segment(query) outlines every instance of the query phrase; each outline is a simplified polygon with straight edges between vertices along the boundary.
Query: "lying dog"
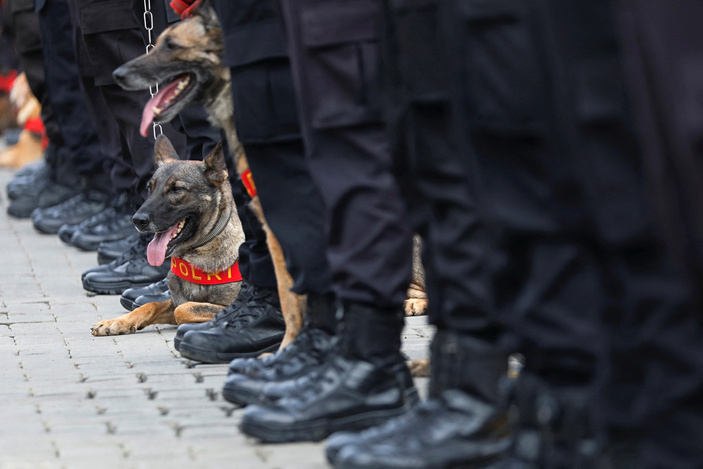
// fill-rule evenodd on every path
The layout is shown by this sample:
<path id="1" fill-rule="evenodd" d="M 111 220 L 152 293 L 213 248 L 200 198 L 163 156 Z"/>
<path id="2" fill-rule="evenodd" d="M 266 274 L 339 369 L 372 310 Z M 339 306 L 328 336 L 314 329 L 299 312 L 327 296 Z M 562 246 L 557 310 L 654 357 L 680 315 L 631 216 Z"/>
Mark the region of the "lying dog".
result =
<path id="1" fill-rule="evenodd" d="M 129 90 L 144 90 L 155 83 L 159 83 L 159 91 L 145 107 L 141 127 L 142 134 L 146 134 L 152 122 L 165 123 L 172 119 L 189 103 L 196 102 L 204 104 L 213 125 L 224 129 L 229 147 L 233 154 L 238 172 L 247 188 L 253 187 L 253 181 L 243 149 L 237 138 L 233 115 L 233 104 L 229 69 L 222 65 L 223 41 L 221 30 L 215 11 L 203 0 L 191 18 L 171 26 L 159 36 L 152 51 L 133 60 L 115 70 L 114 76 L 119 85 Z M 285 266 L 285 260 L 279 244 L 266 222 L 258 197 L 251 192 L 252 196 L 252 208 L 264 226 L 270 252 L 274 262 L 281 305 L 286 327 L 286 331 L 281 347 L 285 346 L 295 338 L 302 324 L 305 311 L 305 296 L 291 293 L 292 279 Z M 424 279 L 416 278 L 410 299 L 406 303 L 406 312 L 413 315 L 423 313 L 427 304 L 424 295 Z"/>
<path id="2" fill-rule="evenodd" d="M 244 241 L 244 235 L 232 196 L 221 144 L 202 162 L 180 160 L 167 137 L 161 135 L 156 139 L 154 160 L 157 168 L 149 184 L 149 196 L 133 217 L 133 222 L 139 231 L 156 233 L 147 250 L 148 263 L 160 266 L 168 256 L 172 258 L 167 281 L 172 298 L 162 302 L 149 303 L 115 319 L 104 320 L 91 327 L 92 334 L 97 336 L 133 333 L 151 324 L 179 324 L 209 321 L 222 309 L 236 299 L 241 283 L 237 262 L 239 245 Z"/>

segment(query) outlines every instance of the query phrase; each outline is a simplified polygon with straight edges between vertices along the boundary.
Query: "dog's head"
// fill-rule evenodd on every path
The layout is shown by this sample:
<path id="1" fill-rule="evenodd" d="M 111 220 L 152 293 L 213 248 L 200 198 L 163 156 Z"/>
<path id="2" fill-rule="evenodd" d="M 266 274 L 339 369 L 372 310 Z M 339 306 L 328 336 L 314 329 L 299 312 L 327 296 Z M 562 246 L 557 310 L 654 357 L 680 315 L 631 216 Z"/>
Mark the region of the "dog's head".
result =
<path id="1" fill-rule="evenodd" d="M 158 37 L 154 47 L 151 51 L 124 64 L 113 72 L 113 77 L 122 88 L 129 90 L 144 90 L 158 83 L 158 92 L 147 104 L 144 108 L 140 130 L 145 137 L 152 122 L 161 123 L 170 121 L 189 103 L 194 102 L 205 104 L 215 99 L 228 82 L 229 72 L 221 63 L 224 45 L 220 25 L 213 8 L 204 0 L 195 10 L 193 16 L 168 28 Z"/>
<path id="2" fill-rule="evenodd" d="M 150 195 L 133 217 L 133 223 L 140 232 L 155 232 L 154 238 L 148 246 L 147 255 L 149 263 L 153 265 L 161 265 L 167 257 L 196 245 L 207 236 L 220 217 L 232 206 L 231 187 L 226 183 L 228 175 L 221 144 L 203 161 L 181 161 L 167 137 L 161 135 L 156 139 L 154 160 L 157 168 L 148 185 Z"/>

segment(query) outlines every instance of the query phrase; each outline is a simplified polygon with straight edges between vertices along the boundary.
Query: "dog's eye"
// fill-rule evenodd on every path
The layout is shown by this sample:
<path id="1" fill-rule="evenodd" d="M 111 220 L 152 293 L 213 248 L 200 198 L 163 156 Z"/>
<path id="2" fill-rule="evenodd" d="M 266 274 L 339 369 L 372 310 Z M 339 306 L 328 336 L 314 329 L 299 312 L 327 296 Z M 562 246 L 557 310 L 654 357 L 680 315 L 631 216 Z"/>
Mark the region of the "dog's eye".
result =
<path id="1" fill-rule="evenodd" d="M 182 47 L 174 42 L 169 38 L 166 38 L 164 42 L 165 49 L 174 50 L 182 48 Z"/>
<path id="2" fill-rule="evenodd" d="M 187 191 L 187 188 L 183 186 L 172 186 L 170 190 L 171 193 L 178 194 Z"/>

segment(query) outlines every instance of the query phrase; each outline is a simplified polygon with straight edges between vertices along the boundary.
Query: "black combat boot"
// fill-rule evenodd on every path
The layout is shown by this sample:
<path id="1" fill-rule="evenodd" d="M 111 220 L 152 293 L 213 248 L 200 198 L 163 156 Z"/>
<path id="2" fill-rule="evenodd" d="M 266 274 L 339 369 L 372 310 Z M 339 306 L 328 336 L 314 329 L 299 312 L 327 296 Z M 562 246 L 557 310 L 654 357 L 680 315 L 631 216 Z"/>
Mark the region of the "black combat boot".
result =
<path id="1" fill-rule="evenodd" d="M 280 308 L 279 298 L 275 289 L 257 288 L 245 306 L 232 318 L 216 327 L 205 330 L 193 330 L 186 333 L 180 343 L 179 351 L 184 358 L 207 363 L 228 363 L 235 358 L 246 357 L 254 357 L 267 352 L 273 352 L 279 348 L 285 332 L 285 323 Z"/>
<path id="2" fill-rule="evenodd" d="M 229 375 L 223 387 L 223 397 L 232 403 L 243 405 L 267 402 L 259 398 L 266 383 L 295 379 L 306 374 L 312 369 L 320 365 L 333 346 L 336 327 L 336 309 L 333 294 L 324 295 L 308 294 L 306 305 L 306 314 L 305 323 L 299 334 L 291 344 L 272 355 L 262 359 L 235 359 L 230 365 Z"/>
<path id="3" fill-rule="evenodd" d="M 511 441 L 507 414 L 499 396 L 500 383 L 507 378 L 507 354 L 490 343 L 480 339 L 440 329 L 432 342 L 430 398 L 406 414 L 360 433 L 338 433 L 330 437 L 326 451 L 329 461 L 337 468 L 387 468 L 440 469 L 452 467 L 478 467 L 503 456 Z"/>
<path id="4" fill-rule="evenodd" d="M 64 241 L 82 250 L 91 251 L 96 251 L 101 242 L 112 241 L 123 239 L 137 232 L 132 221 L 134 210 L 130 204 L 128 194 L 122 193 L 114 197 L 107 208 L 78 225 L 64 225 L 59 231 L 59 237 Z"/>
<path id="5" fill-rule="evenodd" d="M 602 442 L 598 439 L 592 411 L 592 392 L 587 385 L 567 385 L 550 383 L 523 369 L 512 391 L 512 414 L 515 432 L 508 458 L 494 465 L 490 465 L 490 469 L 600 469 L 606 467 L 598 460 Z"/>
<path id="6" fill-rule="evenodd" d="M 171 298 L 170 290 L 169 290 L 166 277 L 159 281 L 143 287 L 130 288 L 122 292 L 120 303 L 124 308 L 130 311 L 138 308 L 148 303 L 165 301 Z"/>
<path id="7" fill-rule="evenodd" d="M 331 335 L 335 335 L 337 331 L 337 307 L 333 293 L 323 295 L 313 294 L 308 294 L 306 300 L 306 311 L 304 320 L 306 324 L 310 324 L 323 330 Z M 234 374 L 253 375 L 258 373 L 263 369 L 271 365 L 277 360 L 277 356 L 283 353 L 285 349 L 263 358 L 246 358 L 236 359 L 231 362 L 229 367 L 228 374 Z"/>
<path id="8" fill-rule="evenodd" d="M 170 268 L 170 262 L 157 267 L 150 265 L 147 260 L 146 249 L 153 235 L 149 233 L 142 233 L 132 247 L 117 259 L 108 264 L 95 267 L 84 271 L 82 275 L 83 287 L 87 290 L 98 294 L 117 295 L 130 288 L 146 287 L 165 278 Z"/>
<path id="9" fill-rule="evenodd" d="M 78 224 L 98 213 L 106 207 L 110 196 L 108 193 L 93 189 L 85 189 L 73 197 L 63 202 L 53 206 L 44 208 L 37 208 L 32 212 L 31 217 L 34 228 L 40 232 L 50 234 L 56 234 L 63 225 L 70 224 Z"/>
<path id="10" fill-rule="evenodd" d="M 239 428 L 246 434 L 268 442 L 319 441 L 335 431 L 359 430 L 376 425 L 406 412 L 417 403 L 417 398 L 408 369 L 400 352 L 400 336 L 404 323 L 403 309 L 381 310 L 358 304 L 346 304 L 340 329 L 339 350 L 328 354 L 322 364 L 295 381 L 301 385 L 290 388 L 291 392 L 270 406 L 253 405 L 246 409 Z"/>
<path id="11" fill-rule="evenodd" d="M 107 264 L 116 259 L 130 248 L 137 240 L 139 236 L 138 231 L 128 237 L 114 241 L 105 241 L 100 243 L 97 252 L 97 260 L 99 265 Z M 72 228 L 67 227 L 67 231 Z M 68 236 L 68 240 L 70 241 L 70 236 Z"/>
<path id="12" fill-rule="evenodd" d="M 179 325 L 174 340 L 174 348 L 180 352 L 180 343 L 187 332 L 194 331 L 202 331 L 209 330 L 222 325 L 226 322 L 233 320 L 242 308 L 246 307 L 247 303 L 252 297 L 257 289 L 257 287 L 251 284 L 243 280 L 237 297 L 232 303 L 218 312 L 212 320 L 201 323 L 188 323 Z"/>

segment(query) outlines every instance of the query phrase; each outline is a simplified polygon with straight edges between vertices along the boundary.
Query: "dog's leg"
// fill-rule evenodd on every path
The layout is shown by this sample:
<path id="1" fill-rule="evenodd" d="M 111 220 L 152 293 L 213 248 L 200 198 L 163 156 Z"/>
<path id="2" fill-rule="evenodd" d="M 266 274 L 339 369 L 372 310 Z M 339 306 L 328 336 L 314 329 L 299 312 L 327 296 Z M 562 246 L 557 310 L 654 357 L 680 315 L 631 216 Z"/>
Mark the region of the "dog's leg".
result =
<path id="1" fill-rule="evenodd" d="M 408 299 L 405 300 L 404 305 L 405 316 L 416 316 L 425 314 L 426 312 L 428 302 L 425 290 L 422 286 L 412 283 L 408 289 L 407 292 Z"/>
<path id="2" fill-rule="evenodd" d="M 292 342 L 298 334 L 303 324 L 306 306 L 306 295 L 300 295 L 291 291 L 293 284 L 292 278 L 285 265 L 285 259 L 280 245 L 274 234 L 267 225 L 264 225 L 267 238 L 267 243 L 274 267 L 282 312 L 286 328 L 285 334 L 280 347 L 282 349 Z"/>
<path id="3" fill-rule="evenodd" d="M 91 328 L 91 331 L 94 336 L 103 336 L 133 333 L 151 324 L 177 324 L 174 315 L 174 306 L 172 300 L 170 299 L 165 301 L 148 303 L 138 308 L 131 312 L 117 318 L 100 321 Z"/>
<path id="4" fill-rule="evenodd" d="M 302 326 L 306 308 L 306 295 L 298 295 L 291 291 L 293 280 L 286 267 L 285 258 L 280 244 L 266 221 L 260 201 L 258 196 L 253 196 L 250 206 L 262 224 L 265 232 L 268 249 L 273 262 L 280 302 L 286 329 L 280 348 L 284 348 L 293 341 L 298 334 Z M 241 152 L 234 155 L 239 175 L 243 174 L 248 168 L 248 163 L 244 154 Z M 230 138 L 228 134 L 228 143 Z"/>
<path id="5" fill-rule="evenodd" d="M 225 306 L 208 303 L 188 302 L 177 306 L 174 312 L 175 319 L 178 324 L 193 323 L 200 323 L 212 320 L 216 314 L 224 308 Z"/>
<path id="6" fill-rule="evenodd" d="M 427 297 L 425 287 L 425 273 L 421 258 L 422 244 L 421 238 L 416 234 L 413 239 L 413 274 L 410 286 L 407 291 L 407 299 L 404 304 L 405 316 L 415 316 L 425 314 L 427 307 Z"/>
<path id="7" fill-rule="evenodd" d="M 430 359 L 416 359 L 409 362 L 408 361 L 408 366 L 412 377 L 430 377 Z"/>

